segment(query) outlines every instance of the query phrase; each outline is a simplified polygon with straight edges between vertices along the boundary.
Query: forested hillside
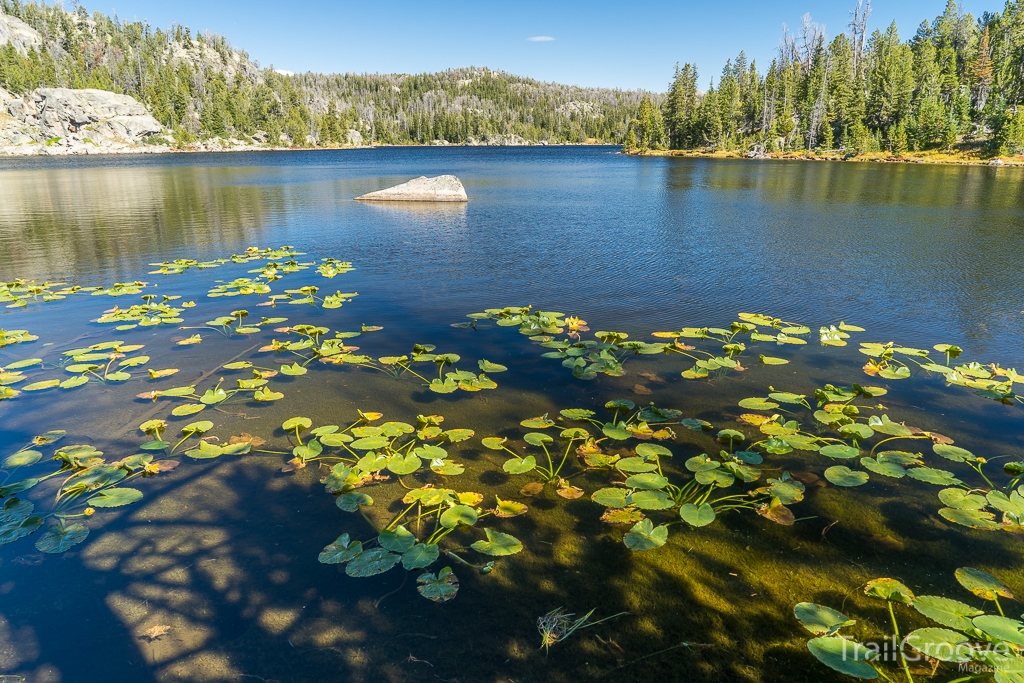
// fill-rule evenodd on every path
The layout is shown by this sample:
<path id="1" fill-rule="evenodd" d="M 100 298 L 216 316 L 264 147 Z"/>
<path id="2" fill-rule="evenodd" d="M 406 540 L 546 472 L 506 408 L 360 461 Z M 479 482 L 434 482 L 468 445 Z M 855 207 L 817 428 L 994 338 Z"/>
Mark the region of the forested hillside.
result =
<path id="1" fill-rule="evenodd" d="M 622 141 L 630 118 L 643 97 L 643 92 L 581 88 L 540 82 L 484 68 L 456 69 L 433 75 L 359 75 L 287 74 L 259 66 L 246 52 L 231 45 L 222 35 L 194 34 L 186 27 L 155 28 L 143 22 L 127 22 L 78 6 L 72 13 L 46 4 L 24 4 L 18 0 L 0 0 L 0 12 L 26 24 L 20 38 L 6 39 L 0 30 L 0 87 L 18 95 L 42 87 L 96 88 L 130 95 L 145 104 L 180 144 L 207 136 L 275 143 L 282 139 L 294 145 L 329 145 L 355 143 L 507 142 L 523 140 L 557 142 Z"/>
<path id="2" fill-rule="evenodd" d="M 696 64 L 678 66 L 661 109 L 643 101 L 627 136 L 626 147 L 750 151 L 836 150 L 859 153 L 885 151 L 898 155 L 911 151 L 962 149 L 994 155 L 1020 154 L 1024 149 L 1024 0 L 1008 0 L 1002 12 L 986 13 L 976 18 L 963 12 L 954 0 L 948 0 L 945 10 L 932 21 L 923 21 L 909 40 L 902 40 L 895 23 L 870 32 L 867 28 L 871 0 L 854 7 L 848 31 L 830 38 L 807 15 L 796 35 L 785 31 L 777 55 L 763 73 L 744 53 L 726 63 L 720 75 L 701 94 Z"/>

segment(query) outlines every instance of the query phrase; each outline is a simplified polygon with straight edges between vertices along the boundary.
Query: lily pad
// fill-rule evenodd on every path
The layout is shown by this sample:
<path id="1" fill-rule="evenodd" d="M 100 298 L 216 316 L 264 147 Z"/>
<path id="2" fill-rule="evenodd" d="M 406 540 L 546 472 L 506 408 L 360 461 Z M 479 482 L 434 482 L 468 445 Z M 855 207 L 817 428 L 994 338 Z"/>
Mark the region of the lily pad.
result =
<path id="1" fill-rule="evenodd" d="M 837 636 L 824 636 L 809 640 L 807 646 L 812 655 L 825 665 L 839 672 L 856 678 L 873 680 L 878 678 L 878 672 L 867 662 L 877 657 L 875 653 L 860 643 Z"/>
<path id="2" fill-rule="evenodd" d="M 912 606 L 923 615 L 945 626 L 962 630 L 973 627 L 972 619 L 983 614 L 984 612 L 964 603 L 944 597 L 943 596 L 916 596 Z"/>
<path id="3" fill-rule="evenodd" d="M 853 487 L 865 484 L 869 479 L 868 475 L 863 472 L 851 470 L 845 466 L 838 465 L 827 468 L 825 472 L 825 476 L 827 480 L 837 486 L 848 487 Z"/>
<path id="4" fill-rule="evenodd" d="M 363 552 L 348 562 L 346 566 L 346 574 L 353 577 L 367 577 L 377 575 L 388 571 L 401 561 L 401 555 L 393 553 L 383 548 L 377 547 Z"/>
<path id="5" fill-rule="evenodd" d="M 115 508 L 134 503 L 143 498 L 143 492 L 133 488 L 126 488 L 116 487 L 103 490 L 88 499 L 88 503 L 93 507 L 100 508 Z"/>
<path id="6" fill-rule="evenodd" d="M 471 548 L 481 553 L 493 556 L 505 556 L 514 554 L 522 551 L 523 547 L 521 542 L 513 536 L 487 528 L 484 528 L 487 540 L 479 540 L 471 544 Z"/>
<path id="7" fill-rule="evenodd" d="M 829 607 L 809 602 L 801 602 L 794 607 L 794 613 L 799 622 L 810 632 L 815 635 L 833 636 L 843 627 L 857 623 L 845 615 Z"/>
<path id="8" fill-rule="evenodd" d="M 43 536 L 38 539 L 35 545 L 40 552 L 51 554 L 56 554 L 65 552 L 72 547 L 84 541 L 89 534 L 89 529 L 80 523 L 74 523 L 63 527 L 56 525 L 51 525 Z"/>
<path id="9" fill-rule="evenodd" d="M 403 553 L 401 561 L 403 566 L 406 570 L 423 569 L 427 567 L 438 559 L 439 555 L 439 550 L 436 544 L 415 543 Z"/>
<path id="10" fill-rule="evenodd" d="M 507 460 L 502 466 L 503 470 L 511 474 L 522 474 L 530 471 L 536 468 L 536 459 L 533 455 L 520 458 L 518 457 Z"/>
<path id="11" fill-rule="evenodd" d="M 455 597 L 459 588 L 459 583 L 457 578 L 450 567 L 445 567 L 436 574 L 430 573 L 424 573 L 417 578 L 417 591 L 424 597 L 438 603 L 445 602 Z"/>
<path id="12" fill-rule="evenodd" d="M 682 519 L 692 526 L 697 527 L 705 526 L 713 522 L 716 516 L 714 509 L 710 504 L 706 503 L 699 506 L 691 503 L 686 503 L 680 507 L 679 513 Z"/>
<path id="13" fill-rule="evenodd" d="M 1000 579 L 984 571 L 968 567 L 960 567 L 955 572 L 955 577 L 961 585 L 975 595 L 985 600 L 993 601 L 1000 597 L 1013 599 L 1014 595 L 1009 586 Z"/>
<path id="14" fill-rule="evenodd" d="M 625 545 L 632 550 L 637 551 L 649 550 L 663 546 L 667 542 L 668 534 L 668 528 L 664 525 L 654 526 L 650 519 L 643 519 L 632 527 L 625 535 L 623 540 Z"/>
<path id="15" fill-rule="evenodd" d="M 459 525 L 473 526 L 476 522 L 478 518 L 477 512 L 472 507 L 465 505 L 456 505 L 449 508 L 442 513 L 440 517 L 440 524 L 446 528 L 454 528 Z"/>

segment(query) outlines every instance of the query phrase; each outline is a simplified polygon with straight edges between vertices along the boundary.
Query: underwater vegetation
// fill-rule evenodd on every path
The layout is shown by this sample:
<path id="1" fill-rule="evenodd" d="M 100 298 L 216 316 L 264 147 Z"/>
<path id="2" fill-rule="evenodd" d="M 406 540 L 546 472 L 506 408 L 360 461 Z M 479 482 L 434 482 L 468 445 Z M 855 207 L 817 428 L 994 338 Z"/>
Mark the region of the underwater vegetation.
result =
<path id="1" fill-rule="evenodd" d="M 490 308 L 455 326 L 476 329 L 487 322 L 514 328 L 577 379 L 598 383 L 599 394 L 541 415 L 522 414 L 497 430 L 451 419 L 454 413 L 392 416 L 391 406 L 374 404 L 321 425 L 304 416 L 270 419 L 258 411 L 291 398 L 293 387 L 308 386 L 328 372 L 374 373 L 393 379 L 414 395 L 452 403 L 500 385 L 494 380 L 510 366 L 472 354 L 469 360 L 429 343 L 402 342 L 399 356 L 372 351 L 386 336 L 400 334 L 347 316 L 358 292 L 323 294 L 315 282 L 351 273 L 354 265 L 335 258 L 308 259 L 291 247 L 249 250 L 214 261 L 183 259 L 154 264 L 150 276 L 168 278 L 226 272 L 193 301 L 153 291 L 145 280 L 94 287 L 16 280 L 0 284 L 0 299 L 15 317 L 31 307 L 56 305 L 69 298 L 116 297 L 119 303 L 99 305 L 84 335 L 66 329 L 60 338 L 42 340 L 25 329 L 0 331 L 0 411 L 17 404 L 43 405 L 70 391 L 103 392 L 124 384 L 148 414 L 135 419 L 137 443 L 108 454 L 87 443 L 65 445 L 65 436 L 89 427 L 51 416 L 54 428 L 0 454 L 0 546 L 32 536 L 40 553 L 61 553 L 87 540 L 91 516 L 137 503 L 147 495 L 145 482 L 192 460 L 238 457 L 278 459 L 283 473 L 317 472 L 325 493 L 352 520 L 323 540 L 318 559 L 354 578 L 413 572 L 416 592 L 436 604 L 451 601 L 461 589 L 457 573 L 499 577 L 512 556 L 529 549 L 529 515 L 548 514 L 552 506 L 571 506 L 610 526 L 622 553 L 674 552 L 670 539 L 702 531 L 728 515 L 748 515 L 755 522 L 794 526 L 808 486 L 777 462 L 795 453 L 806 457 L 838 491 L 880 480 L 919 490 L 937 486 L 933 519 L 942 529 L 1018 533 L 1024 530 L 1024 458 L 978 456 L 943 433 L 917 428 L 882 402 L 896 382 L 941 376 L 944 384 L 1011 407 L 1024 401 L 1014 390 L 1024 377 L 995 363 L 959 362 L 963 349 L 944 343 L 927 350 L 872 342 L 859 343 L 858 351 L 868 357 L 857 382 L 816 383 L 802 393 L 768 385 L 738 402 L 738 422 L 716 425 L 670 406 L 646 404 L 600 392 L 600 376 L 621 377 L 639 355 L 683 362 L 673 372 L 711 394 L 714 381 L 743 372 L 749 385 L 761 367 L 787 365 L 802 347 L 842 348 L 867 331 L 845 322 L 815 327 L 762 314 L 741 313 L 726 327 L 688 327 L 650 333 L 655 342 L 631 340 L 626 332 L 596 331 L 579 317 L 524 307 Z M 974 663 L 992 669 L 979 677 L 1020 683 L 1024 625 L 1005 616 L 999 598 L 1013 598 L 1009 588 L 989 574 L 966 568 L 956 574 L 963 587 L 994 604 L 998 617 L 946 598 L 917 596 L 893 578 L 869 582 L 866 595 L 885 600 L 895 638 L 937 662 Z M 839 631 L 856 623 L 829 607 L 801 602 L 795 616 L 813 635 L 807 648 L 823 664 L 853 677 L 914 680 L 906 659 L 886 662 Z M 622 615 L 592 621 L 559 607 L 537 619 L 544 651 L 577 632 Z M 185 365 L 150 367 L 176 347 L 192 348 L 207 364 L 199 379 L 171 380 Z M 519 494 L 458 483 L 469 468 L 515 484 Z M 945 628 L 921 627 L 902 636 L 894 612 L 902 604 Z M 230 433 L 220 418 L 232 407 L 252 412 L 253 426 L 245 433 Z M 945 659 L 929 650 L 948 646 L 955 652 Z M 83 338 L 101 334 L 117 337 L 89 344 Z M 997 659 L 982 644 L 1005 647 Z M 255 315 L 264 307 L 288 316 Z M 528 500 L 546 493 L 544 507 Z"/>
<path id="2" fill-rule="evenodd" d="M 957 671 L 972 673 L 950 680 L 954 683 L 990 678 L 1000 683 L 1016 683 L 1024 679 L 1024 622 L 1006 616 L 999 598 L 1013 599 L 1014 595 L 1009 586 L 993 575 L 971 567 L 961 567 L 954 572 L 957 582 L 974 596 L 992 604 L 999 614 L 994 614 L 957 600 L 941 596 L 914 594 L 906 585 L 893 578 L 876 578 L 863 585 L 863 594 L 885 602 L 891 630 L 882 636 L 882 642 L 870 641 L 863 643 L 841 633 L 843 629 L 855 626 L 857 621 L 825 605 L 803 602 L 795 605 L 794 614 L 803 627 L 815 637 L 807 641 L 807 649 L 823 664 L 843 674 L 859 679 L 904 680 L 909 683 L 934 677 L 940 669 L 948 671 L 954 665 Z M 903 634 L 897 619 L 897 605 L 905 613 L 908 607 L 938 626 L 921 627 Z M 910 665 L 922 661 L 927 665 L 915 675 Z"/>

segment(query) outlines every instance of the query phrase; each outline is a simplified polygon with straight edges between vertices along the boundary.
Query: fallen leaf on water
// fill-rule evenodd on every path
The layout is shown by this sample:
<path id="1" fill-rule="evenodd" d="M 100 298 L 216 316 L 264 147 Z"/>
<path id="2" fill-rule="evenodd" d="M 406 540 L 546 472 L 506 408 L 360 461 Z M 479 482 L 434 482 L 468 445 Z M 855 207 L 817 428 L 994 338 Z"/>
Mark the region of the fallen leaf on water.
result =
<path id="1" fill-rule="evenodd" d="M 170 633 L 171 627 L 167 625 L 156 625 L 143 632 L 139 637 L 141 639 L 146 639 L 149 643 Z"/>
<path id="2" fill-rule="evenodd" d="M 537 482 L 531 482 L 522 488 L 519 492 L 523 495 L 530 496 L 534 496 L 542 492 L 544 487 L 543 483 Z"/>
<path id="3" fill-rule="evenodd" d="M 650 389 L 645 386 L 641 384 L 636 384 L 632 389 L 632 393 L 639 395 L 649 395 L 653 393 Z"/>
<path id="4" fill-rule="evenodd" d="M 252 435 L 248 433 L 242 433 L 235 436 L 231 436 L 228 443 L 230 444 L 249 443 L 254 450 L 266 444 L 266 440 Z"/>

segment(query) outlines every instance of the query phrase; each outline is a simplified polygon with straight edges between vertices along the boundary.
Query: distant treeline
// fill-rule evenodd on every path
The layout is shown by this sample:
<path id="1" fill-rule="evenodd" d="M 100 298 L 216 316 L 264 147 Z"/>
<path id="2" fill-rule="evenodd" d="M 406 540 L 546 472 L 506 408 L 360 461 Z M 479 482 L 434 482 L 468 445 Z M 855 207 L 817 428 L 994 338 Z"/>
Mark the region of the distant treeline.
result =
<path id="1" fill-rule="evenodd" d="M 930 22 L 923 21 L 910 41 L 901 41 L 894 21 L 887 29 L 866 33 L 871 0 L 860 0 L 852 12 L 848 32 L 827 40 L 823 29 L 806 16 L 796 35 L 784 31 L 778 54 L 764 74 L 743 54 L 727 62 L 718 81 L 700 93 L 696 64 L 678 66 L 661 108 L 642 101 L 628 133 L 625 147 L 751 151 L 840 150 L 859 153 L 885 151 L 900 154 L 910 151 L 950 149 L 960 146 L 994 154 L 1020 154 L 1024 149 L 1024 0 L 1007 0 L 1003 13 L 986 13 L 976 19 L 949 0 L 943 13 Z"/>
<path id="2" fill-rule="evenodd" d="M 621 143 L 644 92 L 585 88 L 544 83 L 478 67 L 421 75 L 355 75 L 289 74 L 258 66 L 245 52 L 232 46 L 223 36 L 194 33 L 179 24 L 165 30 L 140 22 L 127 22 L 97 12 L 90 14 L 81 6 L 69 13 L 56 6 L 0 0 L 0 11 L 23 21 L 40 33 L 41 43 L 20 51 L 10 42 L 0 47 L 0 86 L 17 95 L 41 87 L 97 88 L 127 94 L 143 102 L 180 142 L 208 136 L 280 140 L 282 134 L 295 145 L 330 145 L 357 141 L 391 144 L 446 142 L 518 137 L 530 141 L 569 142 L 600 141 Z"/>

